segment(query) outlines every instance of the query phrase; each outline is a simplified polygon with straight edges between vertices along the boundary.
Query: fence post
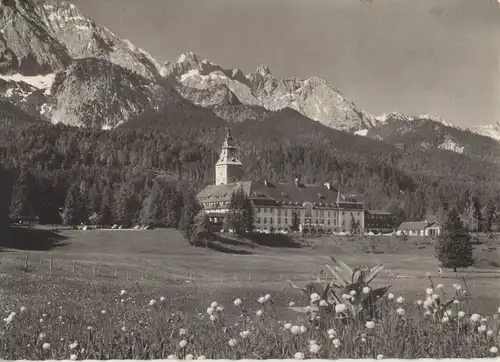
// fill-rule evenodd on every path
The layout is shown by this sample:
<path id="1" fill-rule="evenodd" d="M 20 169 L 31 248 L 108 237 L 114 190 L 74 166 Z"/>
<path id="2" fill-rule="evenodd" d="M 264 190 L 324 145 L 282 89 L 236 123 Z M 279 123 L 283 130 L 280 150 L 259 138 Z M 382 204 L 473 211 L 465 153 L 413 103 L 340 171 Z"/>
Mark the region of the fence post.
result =
<path id="1" fill-rule="evenodd" d="M 113 278 L 116 278 L 117 277 L 117 273 L 116 268 L 113 268 Z"/>
<path id="2" fill-rule="evenodd" d="M 49 264 L 49 271 L 52 271 L 53 267 L 53 257 L 50 257 Z"/>
<path id="3" fill-rule="evenodd" d="M 73 273 L 76 273 L 76 263 L 77 262 L 73 261 Z"/>
<path id="4" fill-rule="evenodd" d="M 28 268 L 28 258 L 29 256 L 27 252 L 25 255 L 24 266 L 25 270 L 29 269 Z"/>
<path id="5" fill-rule="evenodd" d="M 156 281 L 157 277 L 157 273 L 158 272 L 154 271 L 153 278 L 154 281 Z"/>

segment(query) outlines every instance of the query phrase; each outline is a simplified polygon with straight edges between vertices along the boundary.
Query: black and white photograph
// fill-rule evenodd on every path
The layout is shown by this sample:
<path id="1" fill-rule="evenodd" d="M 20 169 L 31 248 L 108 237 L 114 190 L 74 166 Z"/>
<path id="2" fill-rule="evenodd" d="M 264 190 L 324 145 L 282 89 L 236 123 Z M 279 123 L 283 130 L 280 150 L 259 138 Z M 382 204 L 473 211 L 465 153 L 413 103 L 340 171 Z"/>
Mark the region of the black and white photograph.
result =
<path id="1" fill-rule="evenodd" d="M 500 0 L 0 0 L 0 361 L 166 360 L 402 360 L 439 359 L 500 361 Z"/>

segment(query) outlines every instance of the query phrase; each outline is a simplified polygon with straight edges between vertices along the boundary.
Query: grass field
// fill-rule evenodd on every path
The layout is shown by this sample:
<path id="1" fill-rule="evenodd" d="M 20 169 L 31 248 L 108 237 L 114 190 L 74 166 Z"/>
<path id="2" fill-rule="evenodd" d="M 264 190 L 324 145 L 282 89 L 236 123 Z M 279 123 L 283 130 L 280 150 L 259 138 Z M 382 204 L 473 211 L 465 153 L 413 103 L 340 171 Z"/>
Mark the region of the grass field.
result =
<path id="1" fill-rule="evenodd" d="M 65 230 L 35 229 L 29 230 L 20 228 L 3 235 L 3 240 L 16 239 L 10 242 L 4 241 L 2 271 L 15 275 L 21 273 L 15 266 L 16 246 L 15 242 L 21 240 L 21 247 L 28 250 L 30 266 L 37 267 L 42 259 L 44 274 L 48 274 L 48 259 L 54 257 L 54 270 L 52 274 L 75 279 L 94 279 L 98 282 L 122 284 L 127 282 L 127 269 L 132 281 L 139 281 L 146 276 L 150 281 L 154 274 L 158 282 L 145 282 L 144 285 L 166 286 L 180 283 L 190 286 L 182 281 L 191 278 L 195 287 L 202 290 L 205 285 L 211 290 L 230 288 L 288 290 L 286 279 L 304 283 L 315 279 L 332 256 L 354 266 L 373 266 L 380 263 L 385 264 L 385 269 L 378 279 L 381 284 L 391 284 L 394 290 L 412 297 L 420 295 L 427 285 L 426 272 L 431 273 L 438 283 L 452 284 L 464 277 L 469 281 L 469 291 L 478 298 L 477 303 L 486 305 L 500 297 L 500 268 L 494 266 L 500 265 L 500 238 L 483 238 L 483 244 L 475 246 L 477 265 L 458 273 L 459 279 L 450 271 L 444 271 L 441 280 L 437 272 L 438 264 L 434 256 L 432 240 L 414 237 L 406 241 L 390 237 L 359 238 L 351 237 L 321 237 L 307 240 L 308 246 L 273 247 L 257 245 L 246 240 L 230 239 L 226 241 L 235 253 L 190 247 L 177 231 L 161 229 L 137 231 L 133 230 Z M 102 278 L 95 277 L 91 265 L 100 265 Z M 118 271 L 116 281 L 110 278 L 113 267 Z M 59 263 L 65 264 L 65 272 L 57 271 Z M 78 265 L 76 273 L 72 273 L 74 263 Z M 44 246 L 36 250 L 34 244 Z M 33 269 L 30 274 L 41 274 Z M 79 268 L 82 264 L 87 268 L 83 270 Z M 372 254 L 367 252 L 370 245 Z"/>
<path id="2" fill-rule="evenodd" d="M 462 284 L 471 295 L 467 303 L 467 313 L 496 314 L 500 301 L 500 239 L 483 237 L 481 244 L 475 246 L 476 265 L 455 274 L 448 270 L 438 276 L 438 264 L 433 255 L 433 242 L 423 238 L 411 238 L 406 241 L 390 237 L 363 238 L 345 237 L 310 238 L 300 245 L 293 244 L 272 247 L 223 235 L 218 239 L 225 243 L 224 252 L 189 246 L 176 230 L 63 230 L 14 228 L 1 231 L 0 304 L 5 315 L 24 306 L 33 311 L 26 320 L 29 331 L 13 330 L 9 344 L 22 342 L 33 347 L 22 349 L 10 349 L 0 342 L 0 347 L 9 358 L 68 358 L 67 345 L 62 339 L 88 339 L 85 330 L 87 324 L 106 323 L 99 326 L 113 335 L 121 332 L 110 324 L 123 324 L 126 318 L 132 326 L 139 324 L 139 319 L 148 320 L 156 337 L 142 337 L 138 343 L 150 343 L 152 339 L 163 346 L 162 337 L 157 336 L 160 323 L 173 323 L 164 319 L 181 318 L 174 328 L 181 328 L 186 318 L 201 318 L 212 300 L 229 307 L 235 298 L 244 299 L 246 309 L 255 311 L 262 307 L 256 300 L 266 293 L 272 294 L 273 306 L 266 313 L 273 314 L 274 327 L 266 326 L 263 338 L 276 339 L 276 328 L 280 329 L 280 321 L 297 321 L 297 314 L 287 308 L 290 301 L 305 305 L 308 299 L 287 284 L 287 278 L 302 286 L 316 278 L 333 256 L 353 266 L 373 266 L 382 262 L 386 269 L 374 280 L 374 287 L 388 285 L 396 296 L 404 297 L 410 309 L 417 298 L 424 299 L 429 280 L 426 274 L 430 273 L 435 283 L 440 283 L 449 289 L 455 283 Z M 398 353 L 388 350 L 391 343 L 387 340 L 378 347 L 365 350 L 352 346 L 345 350 L 329 350 L 325 356 L 350 357 L 385 355 L 413 357 L 438 356 L 486 356 L 492 340 L 474 341 L 481 348 L 469 353 L 460 346 L 455 355 L 451 345 L 438 347 L 431 353 L 424 340 L 412 342 L 410 350 L 405 341 Z M 78 359 L 106 356 L 141 358 L 165 357 L 178 347 L 158 348 L 146 353 L 111 351 L 115 337 L 105 336 L 108 347 L 97 347 L 94 342 L 86 342 L 93 350 L 77 354 Z M 239 355 L 253 358 L 293 356 L 295 352 L 287 347 L 289 341 L 275 342 L 274 348 L 259 346 L 253 356 L 241 350 Z M 33 334 L 45 333 L 49 324 L 55 325 L 58 331 L 52 338 L 52 343 L 57 342 L 59 350 L 46 354 L 40 341 L 35 349 L 29 341 Z M 225 349 L 222 355 L 218 354 L 221 342 L 198 345 L 194 354 L 207 353 L 214 356 L 235 358 L 234 351 Z M 152 316 L 148 304 L 151 299 L 159 300 L 163 296 L 161 315 Z M 123 288 L 134 298 L 126 309 L 121 303 L 119 293 Z M 391 325 L 384 326 L 389 334 L 401 327 L 397 316 L 391 316 Z M 241 322 L 240 315 L 232 313 L 227 315 L 226 324 L 234 326 Z M 29 260 L 29 270 L 22 270 L 17 259 L 27 253 Z M 60 325 L 60 321 L 70 319 L 78 325 L 74 331 Z M 99 321 L 102 309 L 107 309 L 112 321 Z M 95 276 L 92 265 L 100 265 L 101 276 Z M 48 270 L 47 261 L 53 258 L 53 271 Z M 114 279 L 106 272 L 114 269 L 118 271 Z M 203 322 L 200 331 L 210 327 Z M 77 265 L 85 265 L 84 270 L 73 266 Z M 461 340 L 452 340 L 459 346 Z"/>

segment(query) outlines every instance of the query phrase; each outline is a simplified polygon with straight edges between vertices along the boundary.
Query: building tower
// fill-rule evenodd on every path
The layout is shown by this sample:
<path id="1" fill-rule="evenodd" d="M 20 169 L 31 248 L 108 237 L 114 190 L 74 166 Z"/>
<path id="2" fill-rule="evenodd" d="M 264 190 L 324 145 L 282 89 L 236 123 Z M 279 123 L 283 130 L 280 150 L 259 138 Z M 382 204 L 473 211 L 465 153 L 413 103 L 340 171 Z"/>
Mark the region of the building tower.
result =
<path id="1" fill-rule="evenodd" d="M 231 129 L 227 128 L 227 132 L 219 159 L 215 167 L 215 184 L 220 185 L 238 182 L 242 180 L 244 172 L 242 163 L 236 158 L 236 148 L 233 141 L 230 130 Z"/>

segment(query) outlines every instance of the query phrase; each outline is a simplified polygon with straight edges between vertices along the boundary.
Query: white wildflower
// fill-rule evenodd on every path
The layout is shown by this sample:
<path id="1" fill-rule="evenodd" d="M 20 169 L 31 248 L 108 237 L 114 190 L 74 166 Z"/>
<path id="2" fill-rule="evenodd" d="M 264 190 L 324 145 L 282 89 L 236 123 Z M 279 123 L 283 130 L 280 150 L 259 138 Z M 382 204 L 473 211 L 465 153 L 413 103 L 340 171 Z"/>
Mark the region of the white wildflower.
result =
<path id="1" fill-rule="evenodd" d="M 180 328 L 179 331 L 179 336 L 183 336 L 187 334 L 187 330 L 184 328 Z"/>
<path id="2" fill-rule="evenodd" d="M 296 303 L 292 301 L 290 302 L 289 303 L 289 307 L 293 307 L 295 304 Z"/>
<path id="3" fill-rule="evenodd" d="M 313 344 L 311 344 L 309 350 L 311 353 L 316 354 L 320 351 L 321 347 L 315 343 Z"/>
<path id="4" fill-rule="evenodd" d="M 195 357 L 191 354 L 187 354 L 185 357 L 186 360 L 193 360 L 194 358 Z"/>
<path id="5" fill-rule="evenodd" d="M 298 352 L 294 354 L 294 358 L 297 359 L 304 359 L 305 356 L 304 355 L 302 352 Z"/>
<path id="6" fill-rule="evenodd" d="M 373 329 L 375 326 L 375 322 L 373 321 L 367 321 L 365 325 L 367 329 Z"/>
<path id="7" fill-rule="evenodd" d="M 390 300 L 393 300 L 394 298 L 394 294 L 393 293 L 389 293 L 387 297 L 389 301 Z"/>
<path id="8" fill-rule="evenodd" d="M 423 304 L 423 301 L 419 299 L 420 300 L 417 300 L 416 304 L 420 306 Z"/>
<path id="9" fill-rule="evenodd" d="M 378 354 L 376 358 L 377 360 L 381 360 L 385 358 L 384 357 L 382 354 Z"/>
<path id="10" fill-rule="evenodd" d="M 346 309 L 346 305 L 344 304 L 336 304 L 335 307 L 335 312 L 338 313 L 343 313 Z"/>
<path id="11" fill-rule="evenodd" d="M 78 346 L 78 341 L 75 341 L 69 345 L 69 348 L 72 350 L 77 348 Z"/>
<path id="12" fill-rule="evenodd" d="M 492 354 L 496 354 L 494 355 L 498 354 L 498 348 L 496 346 L 492 346 L 489 350 L 489 352 Z"/>
<path id="13" fill-rule="evenodd" d="M 265 301 L 269 300 L 271 297 L 271 295 L 270 294 L 266 294 L 264 297 Z"/>
<path id="14" fill-rule="evenodd" d="M 101 313 L 102 314 L 104 315 L 108 312 L 106 310 L 102 310 Z"/>
<path id="15" fill-rule="evenodd" d="M 460 310 L 457 314 L 458 318 L 463 318 L 465 316 L 465 312 L 461 311 Z"/>
<path id="16" fill-rule="evenodd" d="M 219 312 L 220 312 L 224 311 L 224 307 L 222 306 L 217 306 L 216 310 Z"/>
<path id="17" fill-rule="evenodd" d="M 234 305 L 238 307 L 241 306 L 242 302 L 243 301 L 239 298 L 238 298 L 233 301 Z"/>
<path id="18" fill-rule="evenodd" d="M 448 323 L 450 319 L 449 318 L 448 316 L 443 316 L 443 318 L 441 320 L 442 323 L 444 324 Z"/>
<path id="19" fill-rule="evenodd" d="M 167 358 L 167 359 L 172 360 L 172 359 L 176 359 L 176 356 L 171 354 L 172 355 L 168 355 Z"/>
<path id="20" fill-rule="evenodd" d="M 120 295 L 121 296 L 123 296 L 127 293 L 126 290 L 121 290 Z"/>
<path id="21" fill-rule="evenodd" d="M 485 325 L 480 325 L 478 328 L 478 332 L 482 333 L 486 332 L 487 328 Z"/>
<path id="22" fill-rule="evenodd" d="M 352 296 L 356 296 L 357 294 L 357 292 L 355 290 L 351 290 L 349 294 Z"/>
<path id="23" fill-rule="evenodd" d="M 292 334 L 296 335 L 300 333 L 300 327 L 295 325 L 293 326 L 292 326 L 290 330 Z"/>
<path id="24" fill-rule="evenodd" d="M 42 333 L 44 332 L 40 333 L 38 339 L 41 340 L 45 339 L 46 337 L 46 333 Z"/>
<path id="25" fill-rule="evenodd" d="M 286 330 L 290 330 L 292 328 L 292 324 L 291 323 L 287 323 L 284 325 L 284 329 Z"/>
<path id="26" fill-rule="evenodd" d="M 246 330 L 241 332 L 240 333 L 240 337 L 244 339 L 245 338 L 246 338 L 250 335 L 250 331 Z"/>
<path id="27" fill-rule="evenodd" d="M 434 294 L 434 290 L 431 288 L 427 288 L 426 290 L 426 294 L 429 295 L 430 295 Z"/>
<path id="28" fill-rule="evenodd" d="M 71 354 L 70 356 L 70 360 L 74 361 L 77 360 L 77 355 L 75 354 Z"/>
<path id="29" fill-rule="evenodd" d="M 433 294 L 432 297 L 433 300 L 435 300 L 439 299 L 439 295 L 437 294 Z"/>
<path id="30" fill-rule="evenodd" d="M 207 356 L 201 355 L 196 358 L 199 360 L 204 360 L 207 358 L 205 357 Z"/>
<path id="31" fill-rule="evenodd" d="M 51 346 L 49 343 L 44 343 L 42 346 L 43 349 L 45 350 L 49 350 Z"/>
<path id="32" fill-rule="evenodd" d="M 187 342 L 186 340 L 182 340 L 179 342 L 179 346 L 182 348 L 185 348 L 187 346 Z"/>
<path id="33" fill-rule="evenodd" d="M 266 300 L 264 299 L 266 298 L 261 296 L 258 300 L 258 303 L 262 304 L 265 303 Z"/>
<path id="34" fill-rule="evenodd" d="M 340 340 L 337 338 L 332 340 L 332 343 L 337 349 L 340 345 Z"/>
<path id="35" fill-rule="evenodd" d="M 211 307 L 214 308 L 216 308 L 218 304 L 215 300 L 214 302 L 211 303 Z"/>
<path id="36" fill-rule="evenodd" d="M 166 301 L 166 298 L 163 296 L 160 297 L 160 302 L 162 302 L 162 303 Z"/>
<path id="37" fill-rule="evenodd" d="M 300 333 L 303 334 L 307 332 L 307 328 L 305 326 L 301 325 L 300 328 Z"/>
<path id="38" fill-rule="evenodd" d="M 211 321 L 215 321 L 216 319 L 215 315 L 211 314 L 213 315 L 209 315 L 211 316 L 209 317 Z"/>
<path id="39" fill-rule="evenodd" d="M 153 306 L 157 303 L 155 299 L 151 299 L 149 303 L 150 306 Z"/>
<path id="40" fill-rule="evenodd" d="M 371 290 L 370 287 L 367 286 L 363 288 L 363 293 L 365 294 L 369 294 Z"/>
<path id="41" fill-rule="evenodd" d="M 401 296 L 397 298 L 396 302 L 399 304 L 405 303 L 404 302 L 404 298 Z"/>
<path id="42" fill-rule="evenodd" d="M 310 295 L 310 301 L 314 303 L 319 301 L 321 299 L 319 295 L 316 293 L 314 293 Z"/>
<path id="43" fill-rule="evenodd" d="M 403 316 L 405 315 L 405 311 L 404 309 L 400 307 L 400 308 L 397 309 L 396 312 L 398 315 Z"/>
<path id="44" fill-rule="evenodd" d="M 27 308 L 23 306 L 20 308 L 20 312 L 22 312 L 26 311 Z"/>
<path id="45" fill-rule="evenodd" d="M 212 307 L 208 307 L 206 312 L 208 313 L 206 314 L 212 315 L 214 312 L 214 308 Z"/>
<path id="46" fill-rule="evenodd" d="M 235 347 L 237 343 L 236 339 L 232 338 L 234 339 L 230 339 L 228 342 L 229 346 L 234 347 Z"/>
<path id="47" fill-rule="evenodd" d="M 260 317 L 261 315 L 262 317 L 263 312 L 260 308 L 258 311 L 257 309 L 256 315 Z"/>
<path id="48" fill-rule="evenodd" d="M 488 337 L 492 337 L 494 333 L 492 330 L 488 330 L 486 334 L 487 334 Z"/>
<path id="49" fill-rule="evenodd" d="M 438 284 L 436 287 L 439 289 L 443 289 L 444 288 L 443 284 Z"/>
<path id="50" fill-rule="evenodd" d="M 478 322 L 480 319 L 481 318 L 479 314 L 475 313 L 470 317 L 470 320 L 473 322 Z"/>
<path id="51" fill-rule="evenodd" d="M 328 305 L 327 301 L 323 300 L 320 300 L 319 305 L 319 306 L 323 307 L 327 307 Z"/>

